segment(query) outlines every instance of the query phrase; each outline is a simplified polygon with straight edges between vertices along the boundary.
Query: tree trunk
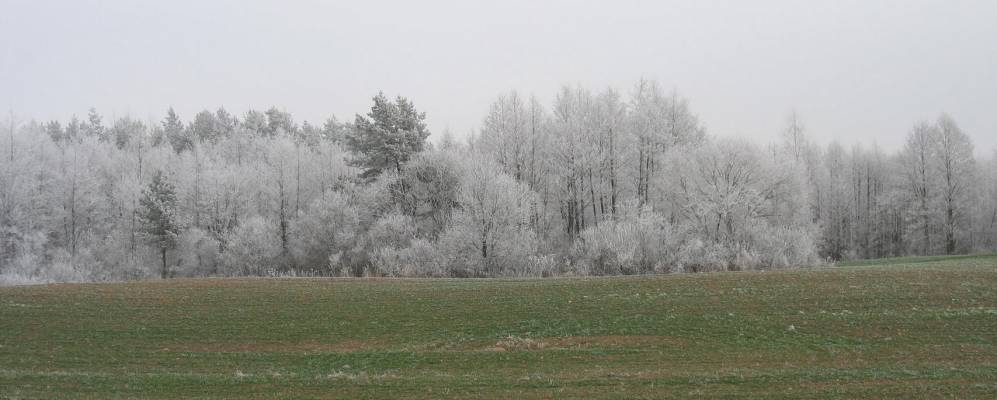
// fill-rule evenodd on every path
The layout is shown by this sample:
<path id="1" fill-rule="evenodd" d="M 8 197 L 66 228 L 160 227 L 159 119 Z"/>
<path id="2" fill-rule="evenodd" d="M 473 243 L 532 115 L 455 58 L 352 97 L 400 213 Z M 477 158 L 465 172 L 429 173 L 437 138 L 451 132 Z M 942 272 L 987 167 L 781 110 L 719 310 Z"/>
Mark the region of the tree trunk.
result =
<path id="1" fill-rule="evenodd" d="M 645 173 L 644 166 L 644 144 L 642 138 L 639 145 L 638 160 L 638 168 L 637 191 L 637 197 L 640 206 L 644 205 L 644 177 Z"/>
<path id="2" fill-rule="evenodd" d="M 614 219 L 616 215 L 616 209 L 617 193 L 615 175 L 615 154 L 613 132 L 611 128 L 609 131 L 609 150 L 610 154 L 609 161 L 610 184 L 611 192 L 610 196 L 611 212 Z"/>
<path id="3" fill-rule="evenodd" d="M 301 171 L 300 166 L 300 145 L 296 144 L 296 178 L 295 189 L 296 193 L 295 206 L 295 218 L 299 217 L 300 207 L 300 175 Z"/>
<path id="4" fill-rule="evenodd" d="M 598 221 L 597 206 L 594 188 L 593 174 L 591 166 L 588 171 L 590 188 L 591 206 L 592 211 L 593 215 L 593 224 L 598 225 Z"/>
<path id="5" fill-rule="evenodd" d="M 951 202 L 947 208 L 947 216 L 946 243 L 946 254 L 954 254 L 956 245 L 955 241 L 954 230 L 955 221 L 954 218 L 954 211 Z"/>
<path id="6" fill-rule="evenodd" d="M 166 249 L 165 247 L 161 247 L 161 254 L 162 266 L 161 275 L 162 279 L 167 279 L 167 268 Z"/>

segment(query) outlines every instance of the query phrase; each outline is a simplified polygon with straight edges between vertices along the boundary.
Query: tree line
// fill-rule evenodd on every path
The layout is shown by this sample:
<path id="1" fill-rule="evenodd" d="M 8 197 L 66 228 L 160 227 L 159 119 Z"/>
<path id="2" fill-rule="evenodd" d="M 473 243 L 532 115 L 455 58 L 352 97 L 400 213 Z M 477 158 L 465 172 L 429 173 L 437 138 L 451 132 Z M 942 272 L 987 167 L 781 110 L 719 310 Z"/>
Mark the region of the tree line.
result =
<path id="1" fill-rule="evenodd" d="M 497 96 L 479 130 L 460 142 L 445 132 L 435 144 L 429 143 L 425 117 L 408 98 L 376 95 L 370 110 L 346 123 L 331 117 L 320 125 L 295 121 L 291 113 L 275 108 L 234 115 L 222 108 L 184 120 L 171 107 L 162 121 L 144 122 L 125 116 L 106 124 L 94 108 L 83 120 L 20 123 L 12 113 L 7 122 L 9 147 L 0 178 L 0 280 L 4 282 L 95 281 L 184 276 L 299 275 L 336 276 L 437 276 L 460 277 L 634 274 L 809 266 L 837 260 L 908 255 L 969 253 L 997 249 L 997 155 L 977 160 L 970 139 L 948 115 L 913 125 L 903 149 L 890 154 L 876 147 L 819 145 L 808 137 L 800 116 L 789 115 L 780 142 L 764 144 L 710 136 L 679 92 L 663 90 L 656 82 L 641 80 L 624 94 L 613 88 L 595 92 L 580 86 L 562 86 L 549 105 L 513 91 Z"/>

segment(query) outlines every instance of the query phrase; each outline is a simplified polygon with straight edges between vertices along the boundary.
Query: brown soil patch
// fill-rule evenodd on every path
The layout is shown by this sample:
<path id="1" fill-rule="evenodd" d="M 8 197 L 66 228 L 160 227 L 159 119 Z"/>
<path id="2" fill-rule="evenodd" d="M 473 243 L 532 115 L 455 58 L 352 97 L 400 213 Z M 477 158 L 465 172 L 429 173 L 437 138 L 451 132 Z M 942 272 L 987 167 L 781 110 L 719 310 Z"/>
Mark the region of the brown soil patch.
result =
<path id="1" fill-rule="evenodd" d="M 609 348 L 620 347 L 675 347 L 683 345 L 687 342 L 683 339 L 665 336 L 639 336 L 617 335 L 607 335 L 605 336 L 582 336 L 560 337 L 528 338 L 509 337 L 494 342 L 490 341 L 484 341 L 468 342 L 450 349 L 460 351 L 485 351 L 492 352 L 515 351 L 531 351 L 565 349 Z"/>
<path id="2" fill-rule="evenodd" d="M 160 349 L 165 352 L 189 352 L 222 353 L 231 352 L 238 353 L 242 352 L 251 353 L 267 352 L 278 353 L 293 353 L 354 352 L 384 348 L 386 344 L 373 340 L 362 341 L 358 340 L 346 340 L 334 343 L 322 343 L 310 341 L 306 342 L 264 342 L 242 343 L 186 343 Z"/>
<path id="3" fill-rule="evenodd" d="M 617 335 L 610 335 L 606 336 L 580 336 L 553 338 L 547 338 L 552 346 L 559 347 L 664 347 L 684 345 L 686 340 L 678 338 L 665 336 Z"/>

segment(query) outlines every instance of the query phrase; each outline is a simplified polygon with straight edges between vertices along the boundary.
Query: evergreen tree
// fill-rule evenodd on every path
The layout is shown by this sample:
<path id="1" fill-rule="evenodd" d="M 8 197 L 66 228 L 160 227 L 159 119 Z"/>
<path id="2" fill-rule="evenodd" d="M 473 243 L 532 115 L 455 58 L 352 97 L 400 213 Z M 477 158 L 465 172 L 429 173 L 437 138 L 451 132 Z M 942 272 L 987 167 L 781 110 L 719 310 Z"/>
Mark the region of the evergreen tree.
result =
<path id="1" fill-rule="evenodd" d="M 104 129 L 101 121 L 102 117 L 97 112 L 95 108 L 91 107 L 88 113 L 88 122 L 85 123 L 84 130 L 87 137 L 96 137 L 103 141 L 106 140 Z"/>
<path id="2" fill-rule="evenodd" d="M 65 139 L 65 135 L 60 123 L 56 119 L 46 124 L 45 127 L 46 133 L 48 134 L 52 141 L 58 144 Z"/>
<path id="3" fill-rule="evenodd" d="M 124 117 L 116 120 L 110 130 L 108 136 L 114 140 L 114 142 L 119 149 L 123 149 L 133 140 L 143 140 L 145 134 L 146 128 L 144 124 L 138 120 L 134 120 L 128 117 Z"/>
<path id="4" fill-rule="evenodd" d="M 267 135 L 271 137 L 288 135 L 293 137 L 296 132 L 297 128 L 290 113 L 280 110 L 275 107 L 272 107 L 265 112 L 267 122 L 266 129 Z"/>
<path id="5" fill-rule="evenodd" d="M 180 153 L 193 147 L 193 142 L 185 130 L 183 122 L 172 107 L 170 107 L 165 118 L 162 123 L 165 136 L 176 152 Z"/>
<path id="6" fill-rule="evenodd" d="M 248 110 L 242 120 L 242 127 L 252 132 L 258 136 L 265 136 L 269 135 L 269 130 L 267 118 L 265 114 L 255 110 Z"/>
<path id="7" fill-rule="evenodd" d="M 222 137 L 229 137 L 234 132 L 238 122 L 229 112 L 222 107 L 216 111 L 216 116 L 218 135 Z"/>
<path id="8" fill-rule="evenodd" d="M 83 125 L 75 115 L 73 115 L 69 123 L 66 125 L 63 137 L 64 140 L 68 142 L 78 142 L 80 139 L 80 135 L 84 128 Z"/>
<path id="9" fill-rule="evenodd" d="M 318 145 L 322 137 L 322 131 L 318 127 L 311 125 L 308 121 L 304 121 L 301 127 L 297 132 L 295 136 L 295 143 L 304 144 L 313 148 Z"/>
<path id="10" fill-rule="evenodd" d="M 203 110 L 196 115 L 191 126 L 191 132 L 196 139 L 202 142 L 215 142 L 221 135 L 220 123 L 215 114 L 207 110 Z"/>
<path id="11" fill-rule="evenodd" d="M 333 116 L 327 119 L 322 128 L 321 136 L 325 139 L 337 144 L 343 143 L 344 137 L 344 132 L 346 127 L 342 124 Z"/>
<path id="12" fill-rule="evenodd" d="M 391 102 L 382 92 L 373 98 L 374 104 L 366 117 L 357 114 L 354 129 L 346 138 L 346 146 L 355 156 L 351 163 L 364 169 L 362 177 L 368 179 L 373 178 L 388 170 L 401 172 L 402 166 L 414 154 L 422 150 L 426 139 L 430 134 L 425 125 L 425 113 L 418 113 L 410 101 L 402 97 L 396 98 L 395 102 Z"/>
<path id="13" fill-rule="evenodd" d="M 175 188 L 160 171 L 155 174 L 152 181 L 147 188 L 142 191 L 139 213 L 142 224 L 142 232 L 148 242 L 160 251 L 162 263 L 161 275 L 163 279 L 167 278 L 168 272 L 166 257 L 167 251 L 176 247 L 181 228 L 176 212 L 177 204 L 177 197 Z"/>

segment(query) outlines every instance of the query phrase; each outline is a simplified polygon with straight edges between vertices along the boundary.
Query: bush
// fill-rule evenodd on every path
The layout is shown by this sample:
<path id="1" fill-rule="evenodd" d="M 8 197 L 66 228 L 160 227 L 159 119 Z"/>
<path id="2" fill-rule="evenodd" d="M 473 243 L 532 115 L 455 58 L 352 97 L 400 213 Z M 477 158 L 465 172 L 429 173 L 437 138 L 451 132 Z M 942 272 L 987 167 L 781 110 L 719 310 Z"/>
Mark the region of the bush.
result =
<path id="1" fill-rule="evenodd" d="M 338 272 L 341 261 L 339 255 L 353 247 L 359 227 L 359 214 L 355 207 L 349 204 L 344 197 L 336 193 L 332 193 L 322 198 L 316 199 L 300 216 L 292 226 L 291 253 L 297 266 L 306 270 L 325 272 Z M 335 264 L 330 264 L 330 257 L 335 256 Z"/>
<path id="2" fill-rule="evenodd" d="M 782 227 L 760 226 L 751 230 L 754 241 L 753 253 L 758 255 L 753 266 L 778 268 L 819 265 L 821 260 L 816 250 L 814 234 L 811 230 L 801 227 Z"/>
<path id="3" fill-rule="evenodd" d="M 674 261 L 674 271 L 679 272 L 712 272 L 725 270 L 731 265 L 736 253 L 729 248 L 715 242 L 706 242 L 698 238 L 694 238 L 683 243 L 679 248 Z"/>
<path id="4" fill-rule="evenodd" d="M 227 246 L 221 258 L 221 266 L 219 273 L 230 276 L 241 275 L 262 275 L 279 264 L 278 260 L 281 250 L 277 233 L 274 229 L 274 225 L 257 216 L 245 221 L 228 234 L 226 240 Z"/>
<path id="5" fill-rule="evenodd" d="M 674 261 L 674 271 L 697 272 L 732 271 L 818 265 L 820 261 L 814 245 L 813 235 L 808 229 L 800 227 L 776 227 L 766 224 L 758 224 L 748 228 L 744 240 L 733 244 L 713 241 L 704 241 L 696 237 L 690 237 L 680 246 Z"/>
<path id="6" fill-rule="evenodd" d="M 563 263 L 556 254 L 546 254 L 542 255 L 532 255 L 528 257 L 526 267 L 525 276 L 544 277 L 551 277 L 559 275 L 561 273 L 560 268 L 563 264 Z"/>
<path id="7" fill-rule="evenodd" d="M 221 255 L 219 251 L 219 242 L 206 232 L 197 228 L 189 228 L 180 235 L 177 250 L 177 275 L 191 277 L 217 275 Z"/>
<path id="8" fill-rule="evenodd" d="M 35 284 L 59 282 L 81 282 L 88 281 L 91 277 L 82 270 L 74 267 L 69 256 L 65 251 L 57 250 L 51 255 L 50 260 L 45 260 L 44 249 L 46 242 L 45 236 L 40 234 L 29 235 L 19 243 L 17 255 L 4 269 L 0 276 L 0 285 L 12 285 Z"/>
<path id="9" fill-rule="evenodd" d="M 373 259 L 380 272 L 388 276 L 403 277 L 444 277 L 449 275 L 445 265 L 437 253 L 432 243 L 424 239 L 414 239 L 408 247 L 400 249 L 390 247 L 386 247 L 376 250 Z"/>
<path id="10" fill-rule="evenodd" d="M 653 211 L 648 207 L 641 207 L 632 202 L 621 207 L 616 220 L 610 219 L 602 221 L 597 225 L 585 229 L 580 235 L 573 248 L 576 268 L 576 272 L 583 275 L 600 275 L 637 274 L 655 272 L 662 263 L 666 262 L 667 256 L 673 247 L 670 242 L 670 227 L 661 215 Z"/>
<path id="11" fill-rule="evenodd" d="M 368 255 L 369 260 L 364 271 L 356 271 L 368 276 L 379 276 L 383 275 L 396 276 L 400 273 L 398 261 L 392 259 L 397 251 L 407 248 L 416 237 L 416 231 L 411 217 L 397 212 L 392 212 L 374 222 L 364 237 L 361 248 L 356 251 Z"/>
<path id="12" fill-rule="evenodd" d="M 531 257 L 536 254 L 537 240 L 533 231 L 523 226 L 505 225 L 492 226 L 487 235 L 488 241 L 482 242 L 482 224 L 464 212 L 459 212 L 454 215 L 453 222 L 441 235 L 437 243 L 438 255 L 443 259 L 439 262 L 449 271 L 450 276 L 457 277 L 531 276 L 540 276 L 533 272 L 537 267 Z M 487 246 L 483 252 L 482 246 Z"/>

